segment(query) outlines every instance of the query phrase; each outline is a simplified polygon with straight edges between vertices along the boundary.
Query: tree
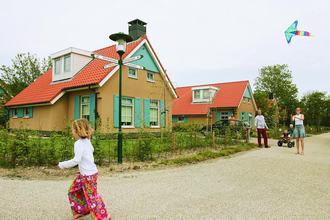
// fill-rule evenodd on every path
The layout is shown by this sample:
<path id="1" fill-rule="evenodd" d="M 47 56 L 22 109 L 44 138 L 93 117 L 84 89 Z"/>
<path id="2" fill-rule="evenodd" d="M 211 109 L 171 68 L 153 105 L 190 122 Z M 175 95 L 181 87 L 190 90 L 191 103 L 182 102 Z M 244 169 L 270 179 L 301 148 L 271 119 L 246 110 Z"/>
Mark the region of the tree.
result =
<path id="1" fill-rule="evenodd" d="M 2 65 L 0 68 L 0 79 L 6 83 L 7 87 L 7 92 L 12 96 L 16 95 L 34 81 L 38 77 L 49 69 L 51 65 L 51 61 L 50 57 L 42 59 L 37 58 L 36 56 L 29 53 L 21 53 L 16 55 L 14 59 L 12 59 L 12 65 L 8 66 Z"/>
<path id="2" fill-rule="evenodd" d="M 326 102 L 325 103 L 326 109 L 326 113 L 323 120 L 322 121 L 324 126 L 330 127 L 330 94 L 327 98 Z"/>
<path id="3" fill-rule="evenodd" d="M 258 108 L 262 110 L 264 116 L 267 124 L 270 127 L 277 127 L 278 125 L 278 121 L 276 118 L 276 105 L 270 100 L 269 99 L 269 95 L 268 93 L 264 91 L 256 90 L 254 93 L 254 98 L 257 104 Z"/>
<path id="4" fill-rule="evenodd" d="M 326 125 L 327 123 L 326 119 L 329 117 L 329 97 L 327 97 L 325 92 L 315 91 L 314 91 L 304 95 L 301 100 L 301 104 L 305 115 L 305 122 L 306 124 L 316 126 L 316 127 L 319 132 L 321 125 Z"/>
<path id="5" fill-rule="evenodd" d="M 276 104 L 278 105 L 278 112 L 282 122 L 287 124 L 290 120 L 290 116 L 294 110 L 298 103 L 298 97 L 297 99 L 298 91 L 297 86 L 293 83 L 292 78 L 292 74 L 288 67 L 289 66 L 285 64 L 281 65 L 277 65 L 269 66 L 265 66 L 260 69 L 259 74 L 254 84 L 255 88 L 255 93 L 262 92 L 268 94 L 272 94 L 276 100 Z"/>

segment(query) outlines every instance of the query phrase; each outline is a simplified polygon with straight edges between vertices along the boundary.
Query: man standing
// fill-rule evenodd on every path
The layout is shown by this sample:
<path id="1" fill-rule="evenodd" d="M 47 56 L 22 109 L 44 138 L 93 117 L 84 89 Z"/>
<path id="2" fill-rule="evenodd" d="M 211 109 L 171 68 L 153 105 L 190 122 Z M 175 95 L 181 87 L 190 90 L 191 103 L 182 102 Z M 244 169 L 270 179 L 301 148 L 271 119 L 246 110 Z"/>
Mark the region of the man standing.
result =
<path id="1" fill-rule="evenodd" d="M 261 135 L 262 135 L 264 142 L 265 148 L 269 148 L 267 135 L 267 131 L 268 127 L 265 121 L 265 119 L 260 109 L 259 108 L 257 112 L 258 114 L 255 118 L 255 126 L 257 130 L 258 138 L 258 143 L 259 147 L 262 147 L 261 142 Z"/>

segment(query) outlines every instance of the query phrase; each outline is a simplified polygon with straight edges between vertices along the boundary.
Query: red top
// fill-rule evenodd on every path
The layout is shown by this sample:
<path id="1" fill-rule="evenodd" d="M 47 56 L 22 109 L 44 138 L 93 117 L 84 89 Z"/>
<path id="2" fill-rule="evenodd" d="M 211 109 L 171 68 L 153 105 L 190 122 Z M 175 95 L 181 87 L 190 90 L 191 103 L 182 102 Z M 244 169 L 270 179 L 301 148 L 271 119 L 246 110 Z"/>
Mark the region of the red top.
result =
<path id="1" fill-rule="evenodd" d="M 173 102 L 173 115 L 203 115 L 207 114 L 210 108 L 223 108 L 238 107 L 241 101 L 243 96 L 246 89 L 249 84 L 249 81 L 236 81 L 238 82 L 233 82 L 210 84 L 194 86 L 181 87 L 175 88 L 179 98 Z M 211 86 L 216 87 L 219 89 L 214 98 L 212 103 L 198 104 L 192 103 L 192 88 L 201 86 Z"/>
<path id="2" fill-rule="evenodd" d="M 12 99 L 6 103 L 6 106 L 11 106 L 44 103 L 48 103 L 54 99 L 58 95 L 63 91 L 67 89 L 91 85 L 95 85 L 101 82 L 115 67 L 107 69 L 102 68 L 109 62 L 97 59 L 94 59 L 89 63 L 81 70 L 74 77 L 68 81 L 62 82 L 52 82 L 52 69 L 50 69 L 38 78 L 31 84 Z M 114 45 L 94 51 L 99 54 L 117 59 L 119 59 L 116 49 L 115 45 Z M 124 58 L 133 50 L 145 39 L 148 41 L 146 35 L 137 40 L 127 44 L 126 52 L 123 57 Z"/>

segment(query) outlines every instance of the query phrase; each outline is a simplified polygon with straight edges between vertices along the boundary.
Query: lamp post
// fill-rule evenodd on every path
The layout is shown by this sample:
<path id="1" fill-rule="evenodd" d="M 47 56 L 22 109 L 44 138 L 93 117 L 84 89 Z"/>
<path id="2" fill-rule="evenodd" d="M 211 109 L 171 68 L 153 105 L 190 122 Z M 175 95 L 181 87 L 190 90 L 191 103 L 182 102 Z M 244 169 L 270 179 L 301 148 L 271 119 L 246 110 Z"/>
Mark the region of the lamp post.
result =
<path id="1" fill-rule="evenodd" d="M 119 117 L 118 139 L 118 149 L 117 147 L 118 155 L 118 163 L 122 164 L 122 66 L 123 64 L 122 57 L 126 50 L 126 43 L 132 41 L 132 37 L 123 33 L 117 33 L 109 36 L 110 39 L 116 42 L 116 50 L 119 56 L 119 62 L 118 60 L 119 68 Z"/>
<path id="2" fill-rule="evenodd" d="M 116 52 L 117 52 L 119 56 L 119 60 L 117 60 L 113 58 L 94 53 L 92 54 L 93 58 L 95 58 L 107 61 L 112 63 L 104 65 L 104 68 L 108 68 L 113 67 L 119 65 L 119 110 L 118 119 L 119 123 L 118 128 L 118 146 L 117 150 L 118 154 L 118 163 L 122 164 L 122 108 L 122 66 L 124 65 L 137 69 L 144 69 L 144 67 L 134 64 L 129 63 L 131 62 L 142 59 L 143 57 L 144 56 L 140 55 L 133 57 L 127 58 L 123 60 L 122 58 L 124 54 L 126 51 L 126 47 L 127 43 L 133 40 L 132 37 L 126 34 L 122 33 L 116 33 L 109 36 L 110 39 L 116 42 Z"/>

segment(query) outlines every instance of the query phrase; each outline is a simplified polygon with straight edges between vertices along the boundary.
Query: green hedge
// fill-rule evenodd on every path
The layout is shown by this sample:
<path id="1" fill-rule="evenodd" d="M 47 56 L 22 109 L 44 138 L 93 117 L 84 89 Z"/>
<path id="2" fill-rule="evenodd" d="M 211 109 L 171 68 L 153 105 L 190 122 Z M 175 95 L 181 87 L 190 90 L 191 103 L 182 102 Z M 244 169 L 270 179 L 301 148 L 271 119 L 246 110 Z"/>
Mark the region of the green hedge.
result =
<path id="1" fill-rule="evenodd" d="M 73 145 L 75 140 L 72 137 L 69 127 L 63 132 L 52 132 L 45 138 L 44 133 L 40 132 L 21 130 L 10 131 L 5 129 L 0 129 L 0 166 L 5 167 L 28 166 L 54 166 L 60 161 L 66 160 L 73 157 Z M 216 136 L 211 134 L 205 135 L 196 131 L 151 133 L 143 132 L 128 134 L 123 134 L 123 156 L 125 161 L 146 161 L 166 157 L 170 154 L 180 154 L 185 151 L 194 150 L 199 148 L 216 147 L 236 144 L 241 139 L 241 135 L 229 130 L 224 131 L 226 135 L 222 136 Z M 117 138 L 116 134 L 105 135 L 96 131 L 93 136 L 92 140 L 94 148 L 94 155 L 96 163 L 100 165 L 117 162 Z"/>

